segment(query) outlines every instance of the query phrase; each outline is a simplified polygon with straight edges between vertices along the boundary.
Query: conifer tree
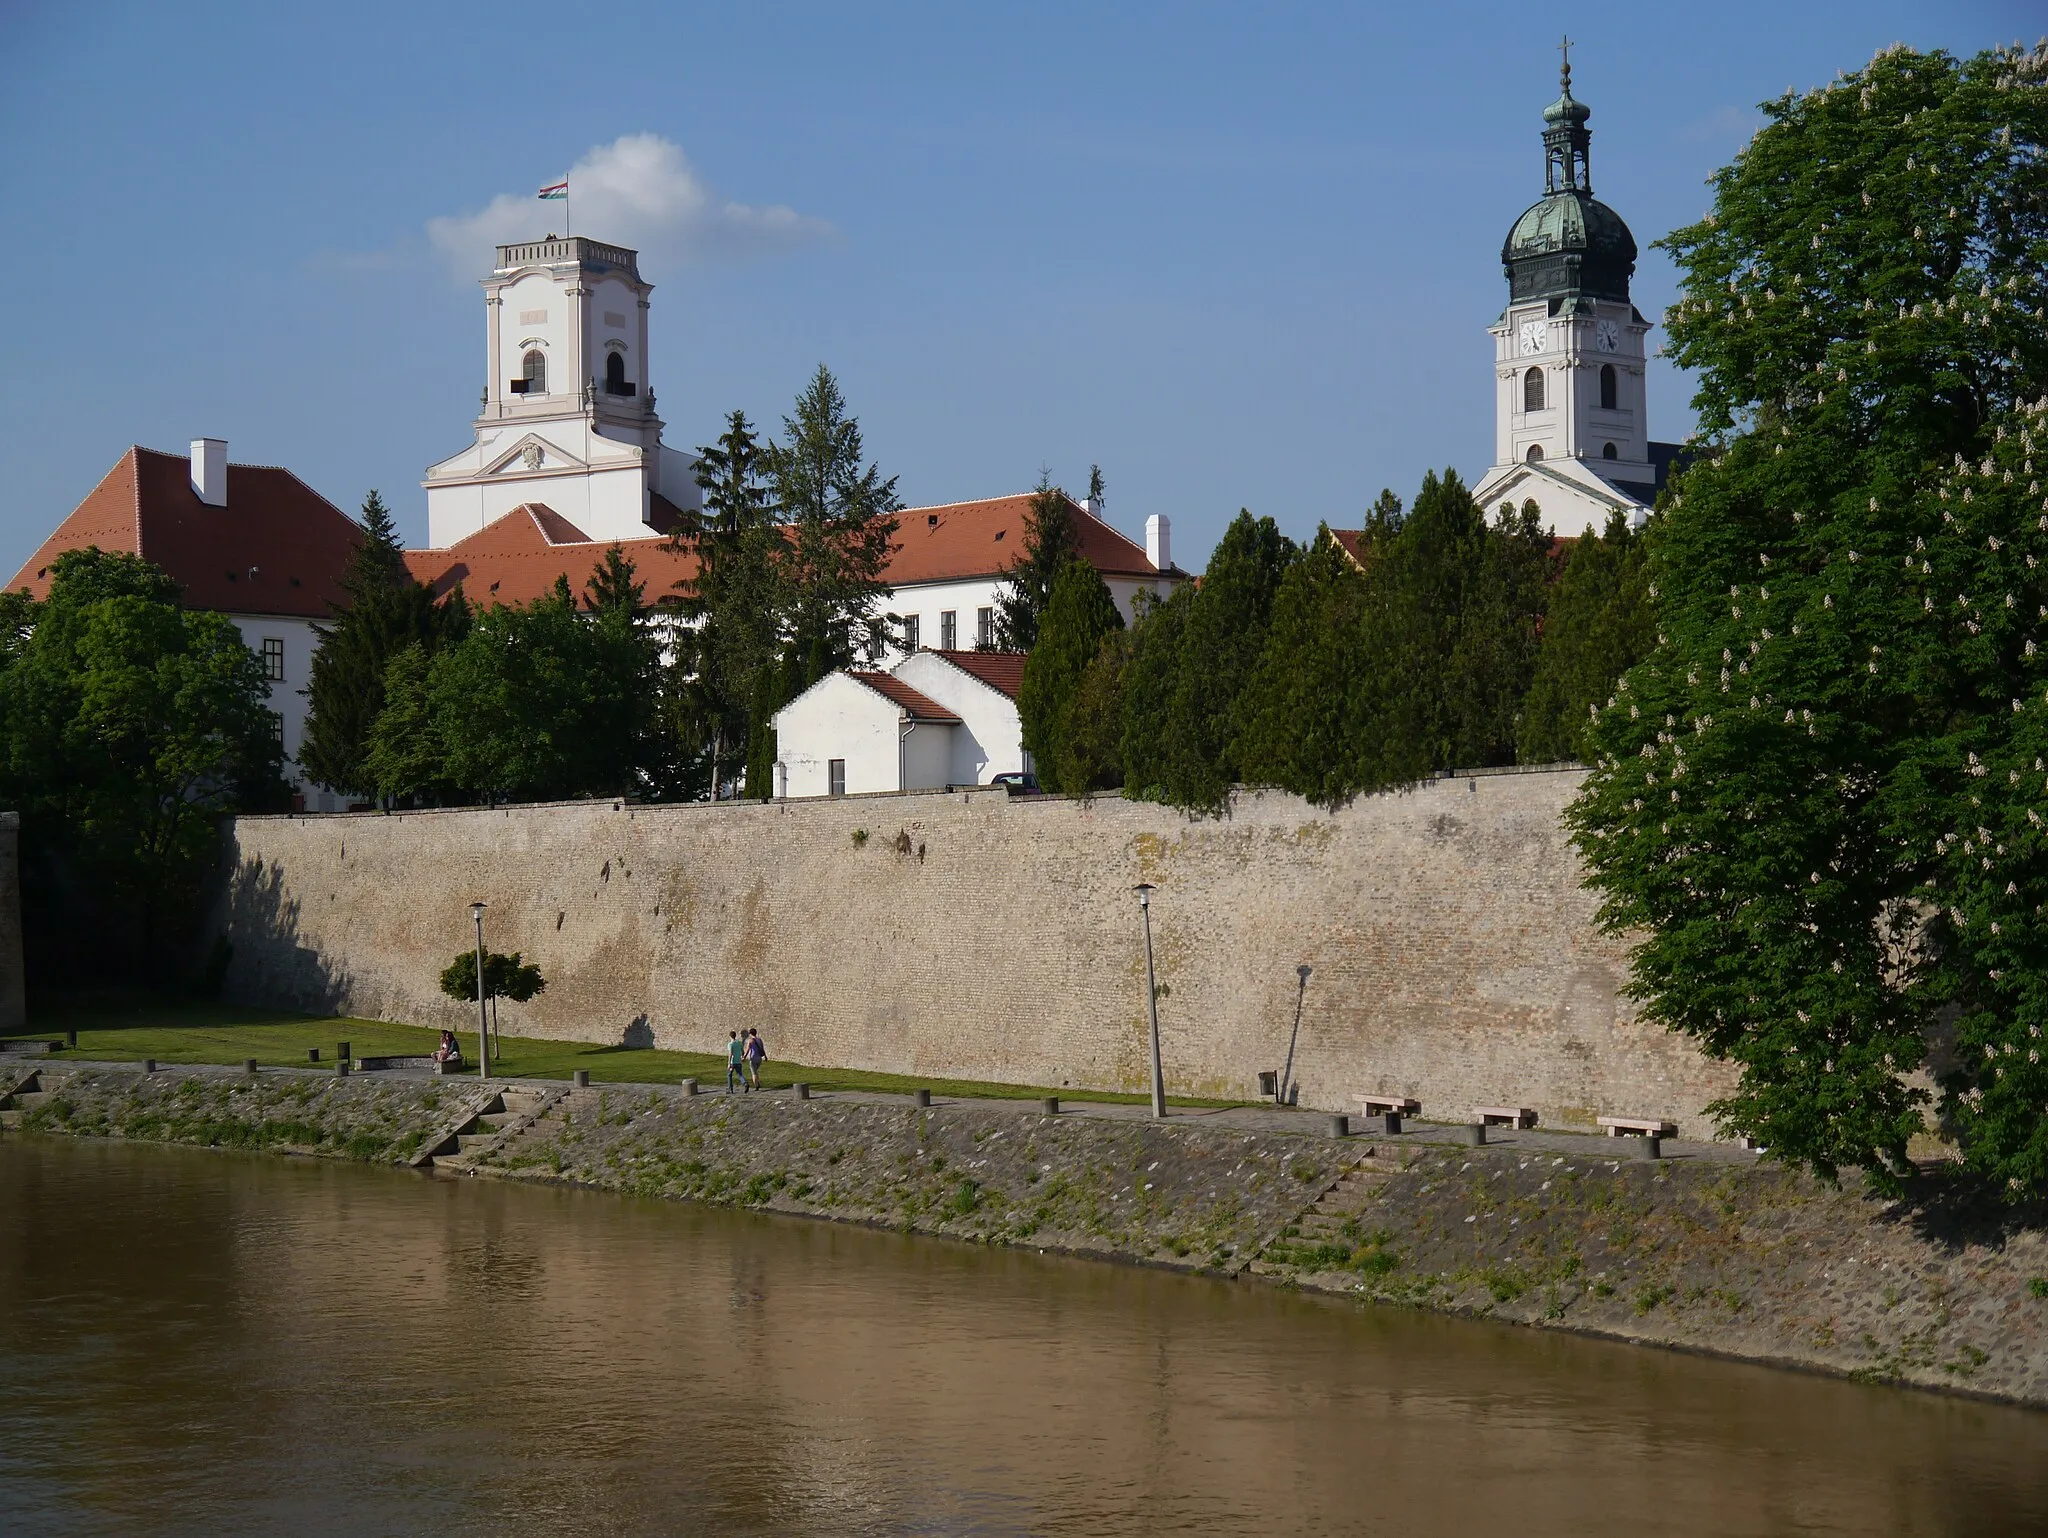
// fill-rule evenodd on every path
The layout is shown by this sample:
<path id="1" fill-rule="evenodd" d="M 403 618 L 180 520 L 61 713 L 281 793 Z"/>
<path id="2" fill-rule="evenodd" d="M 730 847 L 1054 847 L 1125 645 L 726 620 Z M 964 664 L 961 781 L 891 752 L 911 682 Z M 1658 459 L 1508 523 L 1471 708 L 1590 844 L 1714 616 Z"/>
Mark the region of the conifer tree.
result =
<path id="1" fill-rule="evenodd" d="M 1125 671 L 1133 654 L 1134 630 L 1118 627 L 1103 635 L 1097 652 L 1078 680 L 1066 708 L 1052 783 L 1063 793 L 1077 798 L 1123 785 L 1122 743 L 1125 723 L 1124 692 Z"/>
<path id="2" fill-rule="evenodd" d="M 2041 490 L 2048 426 L 2048 52 L 1997 49 L 1965 61 L 1894 47 L 1828 87 L 1763 103 L 1767 124 L 1717 179 L 1713 210 L 1666 241 L 1683 274 L 1683 297 L 1668 319 L 1673 353 L 1694 374 L 1706 452 L 1676 483 L 1650 534 L 1650 588 L 1661 634 L 1600 707 L 1591 733 L 1598 760 L 1571 818 L 1608 926 L 1636 937 L 1632 987 L 1648 1014 L 1740 1068 L 1738 1087 L 1714 1108 L 1722 1123 L 1825 1175 L 1859 1165 L 1885 1190 L 1915 1177 L 1908 1141 L 1923 1129 L 1927 1096 L 1912 1076 L 1928 1064 L 1967 1164 L 2019 1199 L 2048 1189 L 2048 1075 L 2040 1033 L 2048 1027 L 2048 839 L 2042 827 L 2048 679 L 2048 513 Z"/>
<path id="3" fill-rule="evenodd" d="M 1237 737 L 1239 697 L 1259 662 L 1279 585 L 1299 552 L 1269 518 L 1256 519 L 1243 509 L 1223 535 L 1188 603 L 1171 664 L 1171 685 L 1156 747 L 1156 782 L 1162 800 L 1195 814 L 1220 814 L 1241 774 Z"/>
<path id="4" fill-rule="evenodd" d="M 1140 799 L 1160 801 L 1167 799 L 1165 747 L 1177 680 L 1180 646 L 1195 588 L 1185 583 L 1141 616 L 1131 635 L 1130 653 L 1118 677 L 1121 713 L 1118 753 L 1125 793 Z"/>
<path id="5" fill-rule="evenodd" d="M 1049 604 L 1055 580 L 1079 552 L 1069 501 L 1064 491 L 1053 485 L 1043 469 L 1026 508 L 1022 544 L 1017 561 L 1010 569 L 996 596 L 996 643 L 999 650 L 1029 652 L 1037 645 L 1041 619 Z"/>
<path id="6" fill-rule="evenodd" d="M 1645 539 L 1616 511 L 1600 535 L 1587 534 L 1574 541 L 1548 601 L 1535 671 L 1517 734 L 1517 757 L 1522 763 L 1539 764 L 1581 758 L 1591 750 L 1586 740 L 1590 709 L 1613 693 L 1618 678 L 1650 652 L 1655 637 L 1654 618 L 1646 588 Z"/>
<path id="7" fill-rule="evenodd" d="M 1245 781 L 1282 787 L 1328 808 L 1348 802 L 1357 792 L 1358 753 L 1350 735 L 1351 721 L 1347 706 L 1369 581 L 1324 525 L 1306 552 L 1287 572 L 1274 599 L 1272 621 L 1259 662 L 1240 697 L 1238 741 Z"/>
<path id="8" fill-rule="evenodd" d="M 1079 793 L 1087 785 L 1067 786 L 1060 778 L 1070 714 L 1081 678 L 1100 651 L 1105 636 L 1124 627 L 1122 617 L 1106 584 L 1091 563 L 1069 558 L 1053 580 L 1034 648 L 1027 657 L 1017 701 L 1025 748 L 1033 757 L 1042 787 Z"/>
<path id="9" fill-rule="evenodd" d="M 345 794 L 374 794 L 375 779 L 365 768 L 371 729 L 385 702 L 385 676 L 392 658 L 415 642 L 430 652 L 447 639 L 458 637 L 466 621 L 466 608 L 459 602 L 437 606 L 430 591 L 409 574 L 394 523 L 378 492 L 372 489 L 362 506 L 363 538 L 340 582 L 346 599 L 329 624 L 315 627 L 317 644 L 307 688 L 308 714 L 299 755 L 300 766 L 312 780 Z"/>
<path id="10" fill-rule="evenodd" d="M 1536 504 L 1528 501 L 1518 513 L 1505 508 L 1483 532 L 1476 561 L 1466 575 L 1459 601 L 1455 639 L 1446 662 L 1446 704 L 1453 726 L 1445 767 L 1489 767 L 1513 763 L 1520 714 L 1533 678 L 1551 571 L 1551 538 L 1541 525 Z"/>

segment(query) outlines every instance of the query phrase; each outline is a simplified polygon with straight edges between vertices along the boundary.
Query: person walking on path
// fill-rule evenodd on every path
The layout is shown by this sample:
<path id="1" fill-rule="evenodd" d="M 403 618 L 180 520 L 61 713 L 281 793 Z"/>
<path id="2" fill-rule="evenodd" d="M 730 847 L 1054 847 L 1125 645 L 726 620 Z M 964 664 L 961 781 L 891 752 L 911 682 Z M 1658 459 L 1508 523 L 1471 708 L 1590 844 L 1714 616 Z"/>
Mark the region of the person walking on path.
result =
<path id="1" fill-rule="evenodd" d="M 757 1090 L 761 1087 L 760 1066 L 766 1057 L 765 1047 L 755 1028 L 748 1028 L 745 1050 L 747 1064 L 753 1088 Z"/>
<path id="2" fill-rule="evenodd" d="M 729 1035 L 726 1094 L 733 1094 L 736 1081 L 743 1089 L 750 1087 L 746 1083 L 746 1044 L 738 1031 L 731 1031 Z"/>

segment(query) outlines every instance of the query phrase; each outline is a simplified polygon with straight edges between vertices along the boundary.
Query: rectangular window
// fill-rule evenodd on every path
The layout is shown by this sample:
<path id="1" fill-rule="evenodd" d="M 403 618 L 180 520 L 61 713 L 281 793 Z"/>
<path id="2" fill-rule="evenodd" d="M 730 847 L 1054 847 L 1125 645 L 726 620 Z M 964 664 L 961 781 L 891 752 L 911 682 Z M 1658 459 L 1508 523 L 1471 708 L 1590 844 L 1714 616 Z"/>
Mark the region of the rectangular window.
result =
<path id="1" fill-rule="evenodd" d="M 957 650 L 957 612 L 949 610 L 940 613 L 940 629 L 939 650 Z"/>
<path id="2" fill-rule="evenodd" d="M 976 635 L 976 646 L 980 649 L 990 649 L 994 643 L 994 611 L 992 607 L 982 607 L 977 610 Z"/>
<path id="3" fill-rule="evenodd" d="M 828 761 L 828 794 L 834 797 L 844 796 L 846 792 L 845 760 L 836 758 Z"/>
<path id="4" fill-rule="evenodd" d="M 901 618 L 903 649 L 907 652 L 914 652 L 920 648 L 920 615 L 908 615 Z"/>
<path id="5" fill-rule="evenodd" d="M 261 642 L 261 654 L 265 679 L 281 681 L 285 678 L 284 641 L 280 638 L 264 638 Z"/>
<path id="6" fill-rule="evenodd" d="M 272 719 L 271 725 L 273 738 L 280 748 L 284 747 L 285 739 L 285 721 L 282 713 L 270 712 Z"/>

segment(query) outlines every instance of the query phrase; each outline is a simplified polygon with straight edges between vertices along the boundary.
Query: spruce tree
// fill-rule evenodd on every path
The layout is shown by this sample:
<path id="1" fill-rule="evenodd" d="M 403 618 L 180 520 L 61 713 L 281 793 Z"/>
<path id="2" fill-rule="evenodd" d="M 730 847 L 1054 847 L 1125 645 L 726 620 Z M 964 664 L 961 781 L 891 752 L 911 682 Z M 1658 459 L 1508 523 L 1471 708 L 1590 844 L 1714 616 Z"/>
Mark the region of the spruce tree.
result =
<path id="1" fill-rule="evenodd" d="M 1048 602 L 1038 626 L 1037 643 L 1026 660 L 1017 701 L 1025 749 L 1033 756 L 1040 782 L 1045 789 L 1079 792 L 1087 785 L 1068 786 L 1060 780 L 1063 750 L 1075 694 L 1084 673 L 1100 651 L 1104 636 L 1123 628 L 1123 619 L 1108 588 L 1095 568 L 1084 560 L 1069 559 L 1051 583 Z"/>
<path id="2" fill-rule="evenodd" d="M 1517 757 L 1523 763 L 1539 764 L 1582 758 L 1591 751 L 1587 738 L 1590 709 L 1613 693 L 1618 678 L 1650 652 L 1655 636 L 1654 617 L 1647 591 L 1646 540 L 1616 511 L 1600 535 L 1584 535 L 1573 542 L 1548 602 L 1535 670 L 1517 734 Z"/>
<path id="3" fill-rule="evenodd" d="M 1489 767 L 1513 763 L 1520 713 L 1533 677 L 1551 573 L 1551 536 L 1542 528 L 1535 503 L 1529 502 L 1518 512 L 1505 508 L 1483 532 L 1475 565 L 1466 573 L 1457 616 L 1456 636 L 1446 663 L 1446 702 L 1453 724 L 1446 767 Z"/>
<path id="4" fill-rule="evenodd" d="M 1141 616 L 1132 631 L 1128 658 L 1119 675 L 1121 715 L 1118 755 L 1125 792 L 1138 799 L 1166 800 L 1166 743 L 1178 676 L 1180 646 L 1195 591 L 1193 584 L 1182 584 L 1166 599 Z"/>
<path id="5" fill-rule="evenodd" d="M 430 651 L 461 628 L 460 606 L 438 606 L 429 590 L 413 578 L 405 564 L 395 525 L 378 492 L 371 490 L 362 506 L 363 538 L 340 582 L 345 596 L 329 624 L 315 627 L 317 644 L 307 688 L 308 714 L 298 764 L 312 780 L 345 794 L 375 794 L 374 776 L 364 768 L 371 729 L 385 702 L 384 679 L 392 658 L 415 642 Z"/>
<path id="6" fill-rule="evenodd" d="M 1079 552 L 1069 501 L 1064 491 L 1052 484 L 1044 470 L 1028 501 L 1019 556 L 996 594 L 996 645 L 1000 650 L 1029 652 L 1037 645 L 1041 620 L 1049 604 L 1056 579 Z"/>
<path id="7" fill-rule="evenodd" d="M 2048 839 L 2042 823 L 2048 680 L 2048 522 L 2040 463 L 2048 449 L 2048 52 L 1997 49 L 1965 61 L 1896 47 L 1828 87 L 1763 103 L 1767 124 L 1717 178 L 1713 210 L 1666 241 L 1683 274 L 1683 299 L 1668 315 L 1673 354 L 1694 373 L 1706 452 L 1676 483 L 1650 532 L 1650 584 L 1660 635 L 1599 708 L 1591 736 L 1598 760 L 1571 818 L 1608 926 L 1635 939 L 1632 990 L 1649 1015 L 1740 1068 L 1738 1087 L 1714 1108 L 1722 1123 L 1825 1175 L 1857 1165 L 1888 1190 L 1914 1177 L 1909 1145 L 1926 1121 L 1923 1064 L 1937 1075 L 1940 1114 L 1968 1164 L 2018 1199 L 2048 1190 L 2048 1076 L 2040 1033 L 2048 1027 Z"/>
<path id="8" fill-rule="evenodd" d="M 1123 784 L 1122 744 L 1125 718 L 1124 693 L 1125 672 L 1133 652 L 1134 630 L 1118 627 L 1103 636 L 1097 652 L 1077 682 L 1065 709 L 1053 783 L 1066 795 L 1079 797 L 1117 788 Z"/>

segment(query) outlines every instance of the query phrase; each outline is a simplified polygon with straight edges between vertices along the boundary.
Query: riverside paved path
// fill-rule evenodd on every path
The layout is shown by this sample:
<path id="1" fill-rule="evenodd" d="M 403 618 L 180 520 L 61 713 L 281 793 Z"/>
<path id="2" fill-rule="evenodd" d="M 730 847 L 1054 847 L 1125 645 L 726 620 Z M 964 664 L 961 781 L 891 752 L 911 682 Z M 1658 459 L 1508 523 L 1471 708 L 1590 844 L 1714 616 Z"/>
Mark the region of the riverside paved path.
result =
<path id="1" fill-rule="evenodd" d="M 1331 1112 L 1260 1104 L 1242 1104 L 1224 1107 L 1168 1106 L 1168 1122 L 1191 1126 L 1281 1133 L 1328 1141 Z M 1551 1129 L 1516 1129 L 1489 1126 L 1486 1146 L 1506 1150 L 1546 1151 L 1625 1160 L 1635 1155 L 1634 1139 Z M 1464 1145 L 1468 1125 L 1404 1118 L 1404 1131 L 1390 1136 L 1354 1114 L 1351 1137 L 1392 1144 Z M 1735 1144 L 1697 1142 L 1661 1139 L 1662 1159 L 1746 1165 L 1756 1163 L 1760 1155 Z M 1122 1121 L 1150 1121 L 1148 1104 L 1059 1098 L 1059 1115 Z M 1041 1095 L 988 1097 L 961 1095 L 932 1090 L 932 1107 L 968 1106 L 1038 1115 Z M 811 1100 L 898 1107 L 914 1104 L 914 1094 L 811 1086 Z M 426 1069 L 368 1069 L 354 1076 L 373 1081 L 409 1080 L 477 1084 L 478 1076 L 472 1066 L 455 1075 L 437 1075 Z M 137 1060 L 87 1060 L 61 1056 L 34 1059 L 32 1065 L 46 1070 L 137 1068 Z M 647 1090 L 681 1094 L 678 1082 L 594 1081 L 588 1090 Z M 486 1082 L 499 1089 L 570 1087 L 570 1080 L 495 1076 Z M 264 1066 L 261 1074 L 333 1078 L 332 1067 Z M 162 1064 L 180 1071 L 239 1076 L 245 1072 L 239 1065 Z M 783 1085 L 733 1097 L 793 1099 L 794 1089 Z M 711 1098 L 725 1094 L 722 1088 L 700 1083 L 699 1096 Z"/>

